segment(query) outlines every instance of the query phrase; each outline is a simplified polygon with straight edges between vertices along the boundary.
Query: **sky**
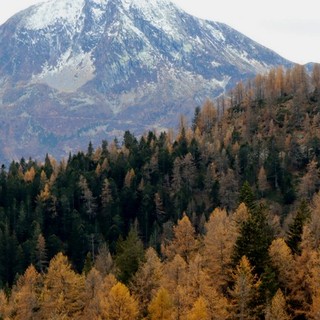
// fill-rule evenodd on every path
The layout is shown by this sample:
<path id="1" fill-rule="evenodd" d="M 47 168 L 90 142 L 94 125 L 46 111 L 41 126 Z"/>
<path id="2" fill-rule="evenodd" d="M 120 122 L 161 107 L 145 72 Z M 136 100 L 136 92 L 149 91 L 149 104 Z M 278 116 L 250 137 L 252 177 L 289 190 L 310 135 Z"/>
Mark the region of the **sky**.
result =
<path id="1" fill-rule="evenodd" d="M 273 50 L 285 58 L 296 63 L 304 64 L 310 62 L 316 62 L 320 63 L 320 17 L 318 7 L 318 0 L 306 0 L 302 1 L 282 0 L 270 0 L 266 1 L 248 0 L 172 0 L 181 8 L 191 14 L 201 18 L 225 23 L 240 32 L 261 44 Z M 4 23 L 7 19 L 15 13 L 33 4 L 41 2 L 44 0 L 5 0 L 6 4 L 1 7 L 0 14 L 0 24 Z"/>

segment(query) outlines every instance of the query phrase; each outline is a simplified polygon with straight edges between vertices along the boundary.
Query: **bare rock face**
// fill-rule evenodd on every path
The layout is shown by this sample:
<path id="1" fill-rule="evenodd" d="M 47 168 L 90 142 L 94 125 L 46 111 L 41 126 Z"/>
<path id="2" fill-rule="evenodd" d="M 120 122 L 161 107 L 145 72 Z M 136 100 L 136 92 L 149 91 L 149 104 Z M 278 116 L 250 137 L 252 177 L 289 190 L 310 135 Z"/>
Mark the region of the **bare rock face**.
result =
<path id="1" fill-rule="evenodd" d="M 121 136 L 126 129 L 138 135 L 150 129 L 162 129 L 175 126 L 180 113 L 192 117 L 195 107 L 201 105 L 206 98 L 214 98 L 239 81 L 279 65 L 290 65 L 290 62 L 224 24 L 198 19 L 184 12 L 168 0 L 52 0 L 32 7 L 15 15 L 0 27 L 0 161 L 5 162 L 22 157 L 43 158 L 45 153 L 50 153 L 59 158 L 86 147 L 89 141 L 100 144 L 101 140 Z"/>

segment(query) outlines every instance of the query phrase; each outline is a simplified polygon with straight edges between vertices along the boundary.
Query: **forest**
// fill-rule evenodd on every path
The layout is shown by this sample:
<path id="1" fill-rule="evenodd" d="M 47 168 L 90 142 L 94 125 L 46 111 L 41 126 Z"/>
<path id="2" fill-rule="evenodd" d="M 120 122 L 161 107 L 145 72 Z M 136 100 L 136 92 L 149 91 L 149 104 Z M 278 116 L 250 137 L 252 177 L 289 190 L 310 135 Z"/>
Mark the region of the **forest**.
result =
<path id="1" fill-rule="evenodd" d="M 310 75 L 301 64 L 287 70 L 280 67 L 246 82 L 241 82 L 225 96 L 196 108 L 191 125 L 182 115 L 177 132 L 149 132 L 138 138 L 127 130 L 122 141 L 103 142 L 95 148 L 90 142 L 86 152 L 79 152 L 59 161 L 47 154 L 43 161 L 27 160 L 14 161 L 7 167 L 2 164 L 0 177 L 0 318 L 5 319 L 179 319 L 193 320 L 234 319 L 320 319 L 320 178 L 319 171 L 320 149 L 320 65 L 315 64 Z"/>

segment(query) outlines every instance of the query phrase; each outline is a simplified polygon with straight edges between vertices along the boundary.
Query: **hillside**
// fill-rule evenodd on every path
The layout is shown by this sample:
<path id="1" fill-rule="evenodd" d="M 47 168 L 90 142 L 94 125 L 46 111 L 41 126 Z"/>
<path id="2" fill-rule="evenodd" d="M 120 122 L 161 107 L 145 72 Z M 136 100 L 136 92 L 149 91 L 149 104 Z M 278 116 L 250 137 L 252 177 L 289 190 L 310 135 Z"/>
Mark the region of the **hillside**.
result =
<path id="1" fill-rule="evenodd" d="M 42 283 L 37 291 L 28 291 L 34 298 L 33 316 L 57 312 L 56 304 L 49 303 L 56 295 L 50 279 L 63 279 L 64 271 L 73 279 L 66 291 L 66 295 L 60 315 L 67 314 L 71 317 L 88 317 L 88 312 L 111 314 L 112 294 L 124 294 L 131 303 L 131 319 L 141 319 L 148 314 L 152 318 L 161 293 L 169 301 L 167 307 L 175 317 L 191 317 L 200 308 L 209 317 L 216 313 L 221 319 L 233 319 L 241 315 L 246 319 L 275 319 L 274 313 L 281 312 L 291 319 L 315 319 L 318 311 L 319 283 L 319 222 L 320 92 L 320 67 L 316 64 L 310 77 L 302 65 L 286 71 L 278 68 L 247 82 L 239 84 L 215 104 L 208 100 L 201 109 L 196 109 L 191 128 L 181 117 L 179 134 L 175 138 L 171 132 L 158 135 L 151 132 L 138 139 L 127 130 L 120 146 L 117 140 L 109 144 L 105 141 L 97 149 L 90 143 L 86 153 L 80 152 L 59 163 L 48 155 L 43 163 L 30 161 L 12 162 L 9 168 L 2 167 L 0 178 L 0 280 L 3 288 L 11 288 L 18 274 L 23 274 L 31 262 L 41 276 L 32 268 L 24 275 Z M 23 299 L 19 293 L 27 287 L 27 278 L 20 278 L 8 302 L 2 292 L 2 312 L 18 312 L 23 304 L 14 304 L 15 299 Z M 77 307 L 71 303 L 73 294 L 79 294 Z M 94 284 L 103 286 L 92 294 Z M 60 271 L 55 270 L 57 265 L 63 266 Z M 178 269 L 182 276 L 175 277 Z M 95 303 L 101 306 L 92 310 Z M 245 280 L 246 287 L 239 286 Z M 240 308 L 242 302 L 247 308 Z"/>
<path id="2" fill-rule="evenodd" d="M 32 7 L 14 16 L 0 27 L 0 110 L 1 114 L 0 137 L 0 162 L 6 162 L 23 157 L 41 158 L 45 151 L 60 159 L 69 153 L 84 149 L 89 139 L 96 145 L 103 139 L 121 138 L 127 129 L 139 137 L 150 130 L 162 131 L 177 124 L 180 113 L 191 119 L 195 107 L 202 105 L 206 98 L 213 99 L 234 86 L 237 81 L 249 78 L 279 65 L 290 66 L 290 62 L 224 24 L 198 19 L 187 14 L 168 0 L 105 0 L 101 1 L 87 0 L 52 0 Z"/>

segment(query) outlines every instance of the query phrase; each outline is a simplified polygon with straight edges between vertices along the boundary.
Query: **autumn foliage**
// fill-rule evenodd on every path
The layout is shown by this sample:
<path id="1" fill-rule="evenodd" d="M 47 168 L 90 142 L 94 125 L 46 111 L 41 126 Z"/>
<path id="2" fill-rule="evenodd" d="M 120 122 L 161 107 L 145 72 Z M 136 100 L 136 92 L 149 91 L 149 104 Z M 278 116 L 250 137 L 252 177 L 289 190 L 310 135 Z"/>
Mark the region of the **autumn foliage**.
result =
<path id="1" fill-rule="evenodd" d="M 309 74 L 304 67 L 297 65 L 288 71 L 280 67 L 245 83 L 240 82 L 228 95 L 214 102 L 206 101 L 202 109 L 197 108 L 191 126 L 182 116 L 178 132 L 157 133 L 151 131 L 138 139 L 127 130 L 122 141 L 104 142 L 95 151 L 91 143 L 87 153 L 81 152 L 59 162 L 48 154 L 43 162 L 22 159 L 0 170 L 0 319 L 50 319 L 143 320 L 168 319 L 173 320 L 274 319 L 319 319 L 320 309 L 320 176 L 319 172 L 320 150 L 320 75 L 318 66 Z"/>

